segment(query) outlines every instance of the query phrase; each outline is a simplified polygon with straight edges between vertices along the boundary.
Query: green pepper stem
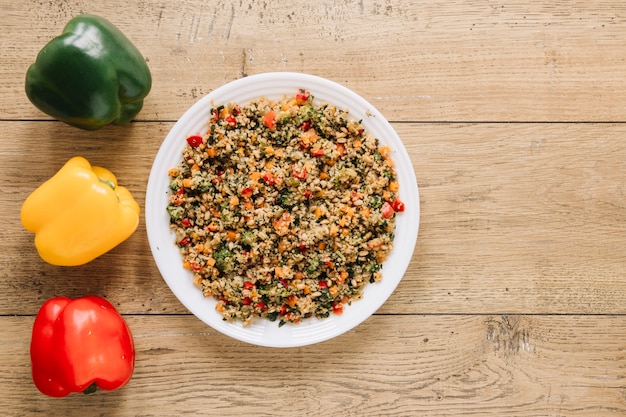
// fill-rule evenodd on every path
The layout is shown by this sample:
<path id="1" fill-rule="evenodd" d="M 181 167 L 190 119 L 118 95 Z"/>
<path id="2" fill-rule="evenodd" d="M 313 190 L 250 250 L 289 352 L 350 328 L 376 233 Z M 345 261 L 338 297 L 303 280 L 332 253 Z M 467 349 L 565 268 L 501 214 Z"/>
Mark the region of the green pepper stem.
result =
<path id="1" fill-rule="evenodd" d="M 98 179 L 100 182 L 105 184 L 112 188 L 114 191 L 115 189 L 115 184 L 111 181 L 109 180 L 105 180 L 101 178 L 98 178 Z"/>

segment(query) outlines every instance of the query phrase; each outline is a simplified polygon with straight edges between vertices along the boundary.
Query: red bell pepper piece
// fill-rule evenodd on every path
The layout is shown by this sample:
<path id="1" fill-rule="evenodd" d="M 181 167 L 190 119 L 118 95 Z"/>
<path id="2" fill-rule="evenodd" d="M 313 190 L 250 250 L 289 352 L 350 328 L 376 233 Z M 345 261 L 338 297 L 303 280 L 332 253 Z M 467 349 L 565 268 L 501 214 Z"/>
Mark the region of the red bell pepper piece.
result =
<path id="1" fill-rule="evenodd" d="M 125 321 L 113 306 L 104 299 L 94 295 L 72 300 L 65 297 L 52 298 L 43 304 L 34 322 L 30 349 L 33 379 L 36 386 L 43 394 L 54 397 L 64 397 L 73 392 L 92 392 L 99 388 L 106 390 L 115 390 L 128 383 L 134 370 L 135 352 L 132 335 Z"/>
<path id="2" fill-rule="evenodd" d="M 324 149 L 312 149 L 311 151 L 311 155 L 314 157 L 322 157 L 326 154 L 325 153 Z"/>
<path id="3" fill-rule="evenodd" d="M 308 100 L 310 96 L 310 92 L 306 90 L 302 89 L 299 89 L 299 90 L 295 97 L 296 98 L 296 102 L 299 106 L 303 104 Z"/>
<path id="4" fill-rule="evenodd" d="M 203 139 L 202 136 L 197 135 L 188 136 L 186 140 L 189 145 L 189 146 L 194 147 L 194 148 L 199 146 L 203 143 Z"/>
<path id="5" fill-rule="evenodd" d="M 247 188 L 242 189 L 241 194 L 242 197 L 246 198 L 250 198 L 253 194 L 254 190 L 250 187 L 245 187 Z"/>
<path id="6" fill-rule="evenodd" d="M 291 176 L 296 178 L 302 180 L 306 179 L 307 175 L 307 171 L 306 167 L 298 168 L 294 166 L 291 171 Z"/>
<path id="7" fill-rule="evenodd" d="M 272 186 L 276 184 L 276 177 L 270 172 L 265 172 L 262 176 L 263 181 L 269 186 Z"/>
<path id="8" fill-rule="evenodd" d="M 231 114 L 229 114 L 225 119 L 230 126 L 235 127 L 237 126 L 237 121 L 235 117 Z"/>
<path id="9" fill-rule="evenodd" d="M 396 200 L 390 202 L 390 203 L 392 207 L 395 212 L 404 212 L 405 208 L 405 204 L 400 200 L 398 199 Z"/>

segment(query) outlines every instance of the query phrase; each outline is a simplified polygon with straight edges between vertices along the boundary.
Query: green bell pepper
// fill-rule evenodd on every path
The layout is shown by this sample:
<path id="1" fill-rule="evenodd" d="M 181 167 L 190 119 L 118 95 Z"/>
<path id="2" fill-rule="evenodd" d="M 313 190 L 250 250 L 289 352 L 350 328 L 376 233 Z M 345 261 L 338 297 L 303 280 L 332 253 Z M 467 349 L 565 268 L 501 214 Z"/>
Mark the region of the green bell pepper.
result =
<path id="1" fill-rule="evenodd" d="M 35 62 L 29 68 L 26 75 L 25 89 L 29 100 L 43 112 L 68 124 L 86 130 L 95 130 L 109 124 L 123 124 L 130 121 L 142 108 L 144 99 L 150 91 L 152 82 L 150 71 L 142 55 L 126 36 L 110 22 L 103 18 L 93 15 L 81 15 L 72 19 L 66 26 L 61 35 L 51 40 L 39 53 Z"/>

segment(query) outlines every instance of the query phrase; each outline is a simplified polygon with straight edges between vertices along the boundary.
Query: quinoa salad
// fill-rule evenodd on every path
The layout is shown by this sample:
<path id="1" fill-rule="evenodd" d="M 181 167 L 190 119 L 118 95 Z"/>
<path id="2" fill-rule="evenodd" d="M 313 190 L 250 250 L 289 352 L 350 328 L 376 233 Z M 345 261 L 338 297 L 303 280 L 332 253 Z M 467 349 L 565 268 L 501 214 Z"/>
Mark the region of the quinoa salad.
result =
<path id="1" fill-rule="evenodd" d="M 392 249 L 396 215 L 404 211 L 404 205 L 398 197 L 399 186 L 389 147 L 380 145 L 378 139 L 369 135 L 358 120 L 351 120 L 347 111 L 326 103 L 316 104 L 312 95 L 303 88 L 278 100 L 259 98 L 245 105 L 231 103 L 212 107 L 206 131 L 188 136 L 179 165 L 169 170 L 171 192 L 167 209 L 176 244 L 182 254 L 184 268 L 189 270 L 202 293 L 217 300 L 216 308 L 225 320 L 250 324 L 256 317 L 278 322 L 279 326 L 312 317 L 322 319 L 340 313 L 353 302 L 361 299 L 364 286 L 382 280 L 381 268 Z"/>

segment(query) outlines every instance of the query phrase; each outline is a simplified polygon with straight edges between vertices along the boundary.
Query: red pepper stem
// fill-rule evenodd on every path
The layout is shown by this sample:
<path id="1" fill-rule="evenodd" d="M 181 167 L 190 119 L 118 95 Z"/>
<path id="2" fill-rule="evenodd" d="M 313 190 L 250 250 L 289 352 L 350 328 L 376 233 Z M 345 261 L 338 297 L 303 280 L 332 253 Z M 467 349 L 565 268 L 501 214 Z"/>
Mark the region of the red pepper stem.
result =
<path id="1" fill-rule="evenodd" d="M 98 387 L 96 382 L 94 382 L 86 388 L 83 392 L 83 393 L 87 395 L 95 393 L 97 391 Z"/>

